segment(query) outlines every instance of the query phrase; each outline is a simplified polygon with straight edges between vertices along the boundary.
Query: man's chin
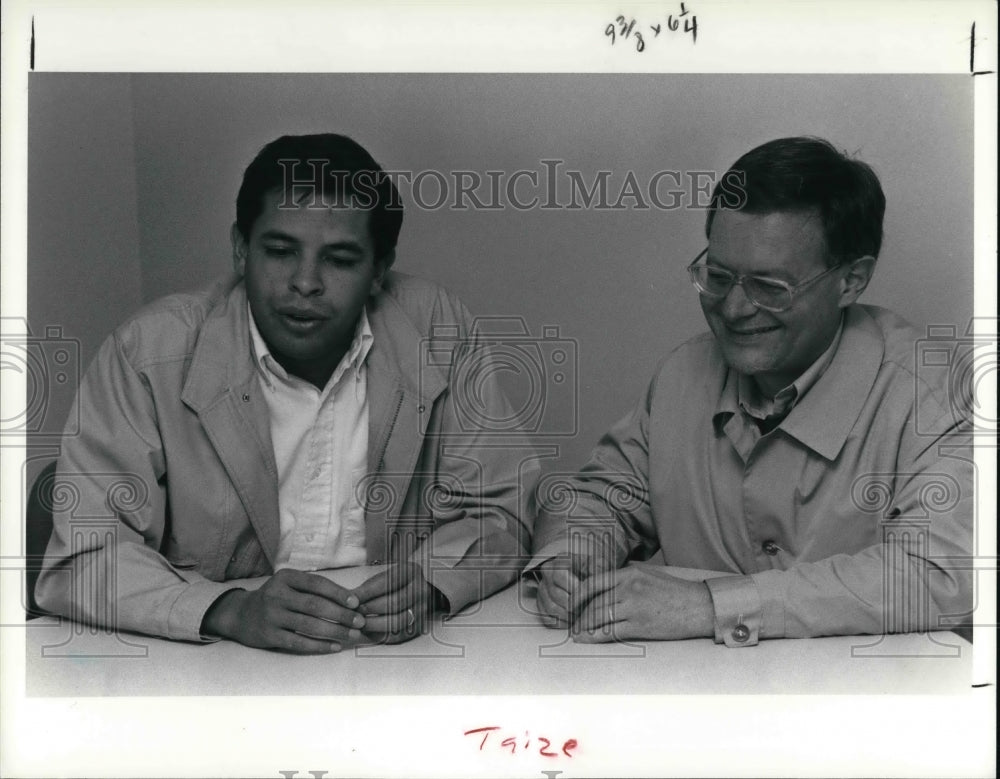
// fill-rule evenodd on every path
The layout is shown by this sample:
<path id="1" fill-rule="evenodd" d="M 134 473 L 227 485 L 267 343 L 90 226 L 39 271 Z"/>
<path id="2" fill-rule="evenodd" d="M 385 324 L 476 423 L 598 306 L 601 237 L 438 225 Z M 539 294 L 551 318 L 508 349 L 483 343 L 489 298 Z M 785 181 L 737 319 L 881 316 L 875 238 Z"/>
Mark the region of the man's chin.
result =
<path id="1" fill-rule="evenodd" d="M 328 361 L 330 354 L 336 350 L 336 346 L 325 341 L 319 342 L 312 339 L 284 337 L 279 344 L 275 344 L 276 348 L 272 347 L 272 354 L 282 357 L 279 362 L 290 361 L 300 365 L 307 365 L 312 363 Z"/>
<path id="2" fill-rule="evenodd" d="M 762 354 L 759 349 L 749 349 L 726 342 L 721 344 L 723 358 L 729 367 L 744 375 L 751 376 L 769 370 L 771 361 L 766 354 Z"/>

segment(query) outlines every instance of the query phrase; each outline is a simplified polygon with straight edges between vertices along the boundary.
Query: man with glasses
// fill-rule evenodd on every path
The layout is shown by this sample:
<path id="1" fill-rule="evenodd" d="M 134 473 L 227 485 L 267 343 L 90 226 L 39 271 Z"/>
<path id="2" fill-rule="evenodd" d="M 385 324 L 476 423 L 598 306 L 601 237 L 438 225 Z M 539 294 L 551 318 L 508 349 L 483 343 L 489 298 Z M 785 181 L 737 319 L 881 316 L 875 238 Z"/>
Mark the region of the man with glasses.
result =
<path id="1" fill-rule="evenodd" d="M 877 177 L 868 165 L 846 157 L 819 138 L 784 138 L 756 147 L 733 164 L 713 193 L 706 225 L 708 245 L 687 268 L 712 333 L 692 339 L 669 354 L 640 403 L 605 435 L 580 473 L 568 482 L 558 501 L 542 501 L 531 569 L 539 575 L 538 606 L 550 627 L 570 626 L 577 641 L 710 637 L 731 647 L 750 646 L 765 638 L 917 631 L 952 626 L 971 608 L 971 575 L 947 561 L 971 554 L 972 476 L 962 421 L 948 403 L 947 388 L 928 386 L 914 370 L 915 331 L 890 311 L 856 303 L 871 279 L 881 244 L 885 199 Z M 739 182 L 741 197 L 733 203 L 733 182 Z M 645 562 L 659 552 L 666 565 Z M 916 418 L 934 421 L 917 430 Z"/>

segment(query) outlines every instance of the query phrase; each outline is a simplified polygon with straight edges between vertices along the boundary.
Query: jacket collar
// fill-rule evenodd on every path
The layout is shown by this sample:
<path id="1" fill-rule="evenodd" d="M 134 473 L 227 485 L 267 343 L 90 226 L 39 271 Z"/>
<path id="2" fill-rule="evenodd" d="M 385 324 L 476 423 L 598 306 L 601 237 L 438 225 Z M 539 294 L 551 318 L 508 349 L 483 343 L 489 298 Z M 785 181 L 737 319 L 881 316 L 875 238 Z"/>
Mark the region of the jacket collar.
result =
<path id="1" fill-rule="evenodd" d="M 271 439 L 267 406 L 256 377 L 250 341 L 245 289 L 241 281 L 234 277 L 227 280 L 224 295 L 210 311 L 202 325 L 182 392 L 182 401 L 197 413 L 200 422 L 240 498 L 271 567 L 275 564 L 280 536 L 278 505 L 278 477 Z"/>
<path id="2" fill-rule="evenodd" d="M 827 370 L 799 400 L 779 428 L 828 460 L 835 461 L 854 426 L 873 387 L 884 356 L 884 340 L 878 326 L 861 305 L 853 305 L 846 310 L 840 342 Z M 717 426 L 726 424 L 720 417 L 738 413 L 737 373 L 730 369 L 726 375 L 713 418 Z"/>
<path id="3" fill-rule="evenodd" d="M 246 386 L 254 375 L 253 355 L 250 341 L 247 302 L 244 284 L 239 277 L 230 276 L 224 284 L 225 296 L 216 302 L 202 325 L 182 392 L 182 401 L 195 411 L 199 412 L 217 402 L 219 398 L 232 388 Z"/>
<path id="4" fill-rule="evenodd" d="M 277 471 L 270 434 L 269 414 L 257 376 L 250 339 L 249 316 L 245 288 L 240 278 L 229 278 L 221 296 L 203 323 L 182 393 L 182 399 L 196 414 L 239 495 L 268 560 L 274 566 L 280 538 Z M 394 474 L 401 482 L 400 496 L 405 493 L 431 413 L 433 402 L 447 386 L 449 371 L 424 359 L 427 344 L 397 302 L 387 293 L 370 300 L 368 314 L 374 340 L 367 358 L 369 417 L 368 472 Z M 367 542 L 371 551 L 384 547 L 384 522 L 372 522 Z"/>
<path id="5" fill-rule="evenodd" d="M 368 364 L 370 372 L 369 386 L 386 381 L 391 384 L 398 383 L 409 393 L 419 398 L 421 403 L 429 405 L 447 386 L 449 374 L 447 368 L 427 360 L 429 341 L 417 329 L 395 299 L 384 293 L 370 299 L 367 310 L 374 340 L 368 356 Z"/>

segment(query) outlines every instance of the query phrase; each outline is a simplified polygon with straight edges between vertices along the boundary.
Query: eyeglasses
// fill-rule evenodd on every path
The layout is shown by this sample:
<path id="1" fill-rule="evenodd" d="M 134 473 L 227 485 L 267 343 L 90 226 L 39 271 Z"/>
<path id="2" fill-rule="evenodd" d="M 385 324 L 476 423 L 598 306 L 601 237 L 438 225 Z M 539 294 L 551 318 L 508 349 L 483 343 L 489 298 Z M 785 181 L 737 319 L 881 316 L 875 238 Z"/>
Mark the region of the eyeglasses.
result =
<path id="1" fill-rule="evenodd" d="M 842 265 L 832 267 L 796 285 L 791 285 L 782 280 L 763 276 L 736 274 L 722 267 L 696 264 L 709 252 L 707 247 L 687 267 L 692 283 L 702 296 L 712 299 L 724 299 L 735 285 L 742 287 L 747 297 L 754 306 L 772 312 L 781 312 L 791 308 L 794 296 L 823 277 L 839 269 Z"/>

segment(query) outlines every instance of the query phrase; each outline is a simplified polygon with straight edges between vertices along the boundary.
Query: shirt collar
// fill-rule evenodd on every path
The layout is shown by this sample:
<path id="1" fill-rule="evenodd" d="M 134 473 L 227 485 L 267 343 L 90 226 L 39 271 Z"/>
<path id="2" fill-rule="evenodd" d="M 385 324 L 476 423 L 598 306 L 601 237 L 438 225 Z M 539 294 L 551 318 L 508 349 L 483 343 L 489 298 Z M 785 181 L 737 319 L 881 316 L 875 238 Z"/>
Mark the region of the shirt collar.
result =
<path id="1" fill-rule="evenodd" d="M 794 409 L 782 423 L 780 429 L 830 461 L 836 459 L 873 387 L 884 356 L 884 340 L 877 324 L 862 306 L 855 305 L 848 308 L 826 368 L 814 380 L 809 392 L 800 394 Z M 712 419 L 717 430 L 724 426 L 728 418 L 739 411 L 737 380 L 739 374 L 729 369 Z"/>
<path id="2" fill-rule="evenodd" d="M 755 382 L 750 377 L 743 374 L 737 374 L 736 388 L 738 405 L 751 416 L 763 420 L 770 416 L 782 416 L 787 414 L 818 380 L 828 368 L 839 346 L 844 326 L 844 317 L 842 316 L 835 335 L 827 349 L 793 382 L 784 388 L 771 399 L 764 396 Z"/>
<path id="3" fill-rule="evenodd" d="M 324 394 L 339 382 L 346 372 L 353 371 L 356 379 L 360 377 L 360 370 L 371 348 L 374 339 L 367 313 L 367 306 L 360 313 L 351 344 L 324 388 Z M 247 306 L 253 358 L 256 365 L 268 386 L 272 385 L 272 378 L 277 378 L 286 383 L 296 381 L 295 377 L 291 377 L 271 354 L 269 348 L 258 330 L 248 301 Z"/>

